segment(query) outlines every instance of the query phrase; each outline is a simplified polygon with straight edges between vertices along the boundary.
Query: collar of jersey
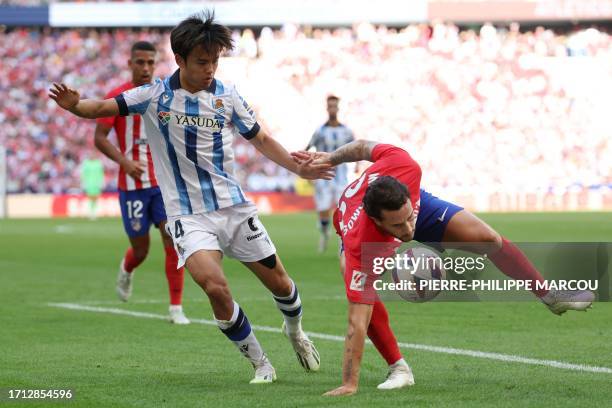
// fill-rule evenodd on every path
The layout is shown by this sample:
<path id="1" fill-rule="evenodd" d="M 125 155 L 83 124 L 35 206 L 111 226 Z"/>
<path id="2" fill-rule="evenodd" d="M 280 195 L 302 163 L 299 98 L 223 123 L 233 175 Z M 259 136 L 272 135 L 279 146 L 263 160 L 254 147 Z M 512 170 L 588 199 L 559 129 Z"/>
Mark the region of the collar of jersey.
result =
<path id="1" fill-rule="evenodd" d="M 179 73 L 180 69 L 177 69 L 172 75 L 169 80 L 169 85 L 172 90 L 176 90 L 181 88 L 180 77 Z M 211 85 L 205 90 L 208 92 L 214 94 L 216 89 L 216 80 L 214 77 L 212 81 L 211 80 Z"/>

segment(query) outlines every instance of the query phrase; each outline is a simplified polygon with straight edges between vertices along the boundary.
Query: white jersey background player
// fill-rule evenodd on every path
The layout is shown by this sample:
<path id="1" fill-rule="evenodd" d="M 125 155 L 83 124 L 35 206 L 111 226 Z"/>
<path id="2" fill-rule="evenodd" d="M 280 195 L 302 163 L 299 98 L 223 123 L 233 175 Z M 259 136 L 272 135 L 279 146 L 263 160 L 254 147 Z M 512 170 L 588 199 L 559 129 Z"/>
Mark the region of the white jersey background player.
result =
<path id="1" fill-rule="evenodd" d="M 319 252 L 324 252 L 327 246 L 329 234 L 330 219 L 333 211 L 336 207 L 340 197 L 348 183 L 348 168 L 347 164 L 341 164 L 335 168 L 336 172 L 335 177 L 330 180 L 317 180 L 314 182 L 315 190 L 315 205 L 319 218 L 318 224 L 321 235 L 319 243 Z M 332 152 L 344 145 L 353 141 L 354 137 L 352 131 L 347 127 L 339 122 L 337 118 L 339 107 L 339 98 L 333 95 L 327 96 L 327 103 L 328 121 L 316 130 L 305 150 L 308 151 L 312 146 L 319 152 Z"/>
<path id="2" fill-rule="evenodd" d="M 314 165 L 310 162 L 297 164 L 284 148 L 259 127 L 252 109 L 233 87 L 215 79 L 220 53 L 232 49 L 231 30 L 215 22 L 211 12 L 183 20 L 170 34 L 171 46 L 179 69 L 171 77 L 127 91 L 114 98 L 104 100 L 80 99 L 79 93 L 63 84 L 55 84 L 49 95 L 62 107 L 81 117 L 92 118 L 120 115 L 141 115 L 145 123 L 156 175 L 161 189 L 168 219 L 167 227 L 179 256 L 179 266 L 185 263 L 195 282 L 207 293 L 219 329 L 253 365 L 256 374 L 251 383 L 272 383 L 276 378 L 276 372 L 254 334 L 245 312 L 233 299 L 222 267 L 224 253 L 237 259 L 253 272 L 270 291 L 284 319 L 284 333 L 289 339 L 301 365 L 308 371 L 318 371 L 320 362 L 319 354 L 301 327 L 302 306 L 297 287 L 287 274 L 263 225 L 258 219 L 256 208 L 247 198 L 234 177 L 234 155 L 231 145 L 234 136 L 246 138 L 266 157 L 306 179 L 329 178 L 333 176 L 330 165 Z M 201 345 L 195 345 L 198 351 L 204 353 Z"/>

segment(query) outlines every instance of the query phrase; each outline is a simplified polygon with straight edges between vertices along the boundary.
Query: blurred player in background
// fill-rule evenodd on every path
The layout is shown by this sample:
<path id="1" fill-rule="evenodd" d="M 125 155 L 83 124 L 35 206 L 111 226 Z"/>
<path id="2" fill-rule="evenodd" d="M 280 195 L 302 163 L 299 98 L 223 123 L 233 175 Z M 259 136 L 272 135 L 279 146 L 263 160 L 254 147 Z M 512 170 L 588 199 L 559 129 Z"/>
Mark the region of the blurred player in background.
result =
<path id="1" fill-rule="evenodd" d="M 102 191 L 104 183 L 104 171 L 102 162 L 99 159 L 88 157 L 83 161 L 81 168 L 81 180 L 82 188 L 88 198 L 88 207 L 89 217 L 91 220 L 95 220 L 97 216 L 98 199 Z"/>
<path id="2" fill-rule="evenodd" d="M 167 229 L 171 234 L 180 259 L 179 266 L 186 264 L 193 278 L 208 296 L 218 327 L 256 369 L 252 384 L 267 384 L 276 380 L 275 370 L 255 336 L 245 313 L 232 296 L 221 264 L 224 253 L 240 261 L 255 274 L 270 291 L 284 319 L 283 331 L 290 341 L 301 365 L 308 371 L 318 371 L 320 364 L 320 355 L 301 327 L 302 307 L 297 287 L 287 273 L 263 224 L 259 221 L 255 205 L 248 200 L 234 176 L 233 138 L 237 132 L 248 140 L 267 158 L 306 179 L 333 178 L 330 164 L 314 165 L 309 161 L 297 164 L 283 147 L 259 127 L 252 109 L 233 86 L 215 79 L 220 54 L 233 48 L 231 30 L 214 22 L 214 13 L 206 13 L 186 19 L 171 31 L 170 41 L 179 69 L 168 78 L 124 92 L 114 98 L 104 100 L 80 99 L 79 93 L 63 84 L 54 84 L 49 95 L 58 105 L 80 117 L 91 118 L 142 114 L 169 220 Z"/>
<path id="3" fill-rule="evenodd" d="M 314 182 L 315 186 L 315 206 L 319 216 L 319 228 L 321 236 L 318 249 L 320 253 L 324 252 L 327 246 L 329 235 L 329 227 L 331 215 L 333 210 L 337 205 L 340 196 L 348 183 L 348 167 L 345 163 L 336 167 L 335 177 L 331 180 L 317 180 Z M 332 152 L 344 145 L 355 140 L 352 131 L 347 127 L 338 121 L 339 101 L 339 97 L 331 95 L 327 97 L 327 106 L 328 118 L 327 122 L 317 129 L 313 135 L 305 150 L 308 151 L 311 147 L 315 148 L 317 152 Z"/>
<path id="4" fill-rule="evenodd" d="M 360 177 L 346 188 L 334 213 L 334 227 L 342 239 L 346 264 L 344 272 L 345 289 L 349 303 L 349 324 L 345 342 L 342 385 L 326 394 L 331 396 L 352 394 L 357 391 L 360 367 L 366 334 L 389 365 L 388 379 L 377 387 L 383 390 L 396 389 L 415 384 L 412 371 L 401 355 L 385 306 L 379 299 L 373 286 L 376 276 L 372 272 L 362 245 L 366 243 L 387 243 L 391 255 L 398 242 L 418 241 L 424 243 L 447 243 L 443 248 L 456 248 L 487 255 L 499 270 L 511 278 L 532 281 L 533 293 L 554 313 L 559 315 L 569 310 L 584 310 L 592 304 L 595 295 L 589 291 L 558 291 L 538 289 L 534 281 L 544 282 L 542 275 L 516 246 L 470 212 L 457 205 L 437 198 L 420 187 L 422 173 L 419 164 L 404 150 L 396 146 L 360 140 L 347 145 L 331 153 L 317 153 L 315 163 L 336 165 L 363 160 L 374 162 Z M 313 158 L 308 152 L 297 152 L 292 154 L 298 162 Z M 387 248 L 376 248 L 384 253 Z"/>
<path id="5" fill-rule="evenodd" d="M 150 246 L 149 230 L 152 223 L 159 228 L 165 253 L 165 271 L 170 294 L 169 319 L 174 324 L 189 324 L 182 308 L 182 299 L 184 280 L 184 268 L 177 268 L 178 258 L 170 236 L 166 232 L 165 227 L 167 219 L 161 193 L 155 176 L 151 154 L 148 144 L 148 132 L 140 115 L 126 117 L 120 115 L 98 119 L 95 131 L 95 147 L 120 166 L 118 185 L 119 189 L 119 198 L 124 228 L 131 244 L 120 263 L 116 287 L 119 298 L 124 301 L 128 300 L 132 292 L 132 279 L 135 269 L 146 259 Z M 132 88 L 150 84 L 153 80 L 156 58 L 156 50 L 153 44 L 141 40 L 132 46 L 128 66 L 131 71 L 132 80 L 107 93 L 106 98 L 112 98 Z M 114 128 L 119 148 L 115 147 L 108 139 L 108 133 Z"/>

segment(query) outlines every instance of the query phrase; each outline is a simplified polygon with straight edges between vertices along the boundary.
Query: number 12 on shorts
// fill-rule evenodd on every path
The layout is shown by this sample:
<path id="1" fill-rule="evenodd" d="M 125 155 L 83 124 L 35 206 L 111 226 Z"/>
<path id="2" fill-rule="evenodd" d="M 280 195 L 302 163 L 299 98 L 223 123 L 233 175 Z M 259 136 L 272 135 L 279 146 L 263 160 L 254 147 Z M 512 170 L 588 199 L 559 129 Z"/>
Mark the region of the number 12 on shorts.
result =
<path id="1" fill-rule="evenodd" d="M 129 200 L 131 201 L 126 201 L 127 210 L 128 214 L 128 218 L 132 219 L 133 218 L 142 218 L 143 202 L 140 200 L 135 200 L 133 201 Z"/>

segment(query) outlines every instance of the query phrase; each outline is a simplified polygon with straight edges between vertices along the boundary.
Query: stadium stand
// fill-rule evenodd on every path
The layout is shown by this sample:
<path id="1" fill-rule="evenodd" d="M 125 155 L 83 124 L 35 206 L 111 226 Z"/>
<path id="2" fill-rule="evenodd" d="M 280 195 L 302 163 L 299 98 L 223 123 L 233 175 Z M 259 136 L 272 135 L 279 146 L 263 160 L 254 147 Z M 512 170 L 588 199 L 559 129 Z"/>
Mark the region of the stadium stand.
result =
<path id="1" fill-rule="evenodd" d="M 325 118 L 322 101 L 329 92 L 342 95 L 341 119 L 354 129 L 357 137 L 400 143 L 413 153 L 424 167 L 424 184 L 438 188 L 477 192 L 502 187 L 507 190 L 545 191 L 604 186 L 612 184 L 612 142 L 608 130 L 607 98 L 612 92 L 612 42 L 606 30 L 591 28 L 562 32 L 541 28 L 524 32 L 515 24 L 503 29 L 487 24 L 476 30 L 461 29 L 450 23 L 416 24 L 400 29 L 362 24 L 333 30 L 301 28 L 287 24 L 279 30 L 264 29 L 256 36 L 251 30 L 235 31 L 236 51 L 222 62 L 224 68 L 245 78 L 238 84 L 274 136 L 291 149 L 303 147 L 313 131 Z M 7 95 L 11 102 L 0 105 L 1 141 L 8 153 L 8 192 L 79 192 L 78 164 L 92 149 L 94 122 L 78 120 L 60 111 L 45 95 L 51 81 L 62 79 L 84 92 L 83 96 L 100 96 L 127 79 L 124 68 L 130 44 L 142 38 L 154 42 L 162 51 L 157 75 L 164 76 L 175 68 L 168 46 L 168 30 L 149 29 L 82 29 L 18 28 L 0 32 L 0 93 Z M 291 190 L 293 178 L 271 163 L 259 159 L 249 144 L 237 139 L 236 151 L 243 185 L 252 191 Z M 116 167 L 105 160 L 108 191 L 116 188 Z"/>

